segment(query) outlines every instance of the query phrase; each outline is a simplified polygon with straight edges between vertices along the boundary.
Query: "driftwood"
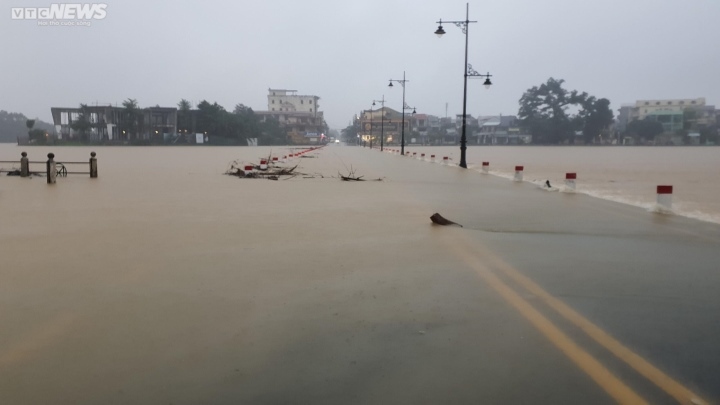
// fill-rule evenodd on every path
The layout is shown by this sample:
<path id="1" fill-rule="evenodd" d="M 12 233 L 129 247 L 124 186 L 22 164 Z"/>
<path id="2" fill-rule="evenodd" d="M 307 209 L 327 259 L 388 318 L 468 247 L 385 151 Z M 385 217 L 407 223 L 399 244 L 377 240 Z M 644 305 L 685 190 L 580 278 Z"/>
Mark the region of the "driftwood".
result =
<path id="1" fill-rule="evenodd" d="M 273 164 L 268 164 L 267 168 L 261 170 L 260 165 L 253 164 L 253 170 L 246 172 L 244 169 L 245 165 L 237 161 L 231 162 L 230 167 L 225 174 L 244 178 L 269 178 L 273 180 L 278 180 L 280 176 L 295 176 L 294 170 L 299 166 L 287 167 L 276 166 Z"/>
<path id="2" fill-rule="evenodd" d="M 362 178 L 363 176 L 356 177 L 351 173 L 350 175 L 346 176 L 341 175 L 338 171 L 338 173 L 339 177 L 344 181 L 366 181 Z"/>
<path id="3" fill-rule="evenodd" d="M 443 217 L 438 213 L 434 213 L 430 218 L 433 223 L 441 225 L 457 225 L 461 227 L 463 227 L 463 226 L 459 224 L 449 220 Z"/>
<path id="4" fill-rule="evenodd" d="M 339 171 L 338 174 L 339 178 L 343 181 L 366 181 L 366 179 L 362 178 L 365 176 L 356 176 L 355 174 L 355 170 L 354 170 L 351 165 L 350 169 L 347 169 L 347 165 L 346 168 L 349 172 L 347 176 L 343 176 Z M 383 179 L 380 178 L 376 179 L 371 180 L 373 181 L 383 181 L 381 180 Z"/>

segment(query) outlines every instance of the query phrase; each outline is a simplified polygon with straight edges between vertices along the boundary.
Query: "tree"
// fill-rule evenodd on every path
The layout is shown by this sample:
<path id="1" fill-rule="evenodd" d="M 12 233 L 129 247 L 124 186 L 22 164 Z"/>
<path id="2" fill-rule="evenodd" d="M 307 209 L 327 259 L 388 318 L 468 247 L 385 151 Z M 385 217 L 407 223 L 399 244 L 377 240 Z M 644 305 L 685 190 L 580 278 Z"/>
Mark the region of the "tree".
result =
<path id="1" fill-rule="evenodd" d="M 576 90 L 568 91 L 562 87 L 564 80 L 557 80 L 550 77 L 547 82 L 539 86 L 532 87 L 525 92 L 519 101 L 520 106 L 518 117 L 522 126 L 529 130 L 533 138 L 533 143 L 548 143 L 555 144 L 569 141 L 574 142 L 574 133 L 578 130 L 584 130 L 588 123 L 588 119 L 593 115 L 593 109 L 596 102 L 594 97 L 590 97 L 586 92 L 580 93 Z M 568 113 L 569 108 L 574 106 L 582 109 L 579 114 L 573 116 Z M 604 114 L 596 115 L 598 123 L 604 122 Z M 592 130 L 592 126 L 588 126 L 588 130 Z"/>
<path id="2" fill-rule="evenodd" d="M 608 127 L 614 122 L 614 115 L 610 107 L 610 101 L 604 97 L 596 101 L 594 97 L 588 97 L 586 101 L 583 105 L 583 111 L 579 112 L 583 119 L 583 129 L 582 127 L 584 141 L 588 143 L 592 142 L 596 137 L 607 132 Z"/>
<path id="3" fill-rule="evenodd" d="M 29 139 L 34 141 L 38 143 L 45 143 L 47 140 L 46 134 L 47 135 L 46 131 L 45 131 L 41 129 L 33 129 L 29 131 Z"/>
<path id="4" fill-rule="evenodd" d="M 355 122 L 350 124 L 345 128 L 341 132 L 341 136 L 344 141 L 349 144 L 354 144 L 358 143 L 358 134 L 359 130 L 358 126 L 360 121 L 355 120 Z"/>
<path id="5" fill-rule="evenodd" d="M 73 130 L 79 132 L 81 141 L 86 142 L 88 139 L 88 131 L 92 126 L 89 117 L 88 106 L 85 104 L 80 104 L 80 111 L 78 114 L 77 119 L 73 120 L 70 126 Z"/>
<path id="6" fill-rule="evenodd" d="M 178 132 L 183 131 L 187 132 L 188 130 L 192 131 L 192 122 L 191 103 L 185 99 L 181 99 L 181 101 L 177 104 L 178 108 Z"/>
<path id="7" fill-rule="evenodd" d="M 660 122 L 647 118 L 641 120 L 635 120 L 629 123 L 627 127 L 627 133 L 633 134 L 637 138 L 644 140 L 651 140 L 664 132 L 664 127 Z"/>
<path id="8" fill-rule="evenodd" d="M 197 126 L 198 132 L 200 132 L 216 136 L 228 136 L 228 129 L 227 125 L 229 120 L 226 110 L 216 102 L 212 104 L 204 100 L 197 105 L 198 113 Z"/>
<path id="9" fill-rule="evenodd" d="M 265 121 L 260 124 L 261 132 L 261 141 L 263 144 L 276 145 L 282 145 L 288 143 L 288 139 L 286 131 L 282 128 L 279 122 L 276 118 L 266 117 Z"/>
<path id="10" fill-rule="evenodd" d="M 35 124 L 35 120 L 29 119 L 26 120 L 26 125 L 28 129 L 28 131 L 31 131 L 33 128 Z"/>
<path id="11" fill-rule="evenodd" d="M 143 114 L 139 107 L 138 102 L 134 99 L 126 99 L 122 104 L 124 109 L 120 123 L 119 128 L 122 132 L 126 140 L 137 139 L 142 128 Z"/>

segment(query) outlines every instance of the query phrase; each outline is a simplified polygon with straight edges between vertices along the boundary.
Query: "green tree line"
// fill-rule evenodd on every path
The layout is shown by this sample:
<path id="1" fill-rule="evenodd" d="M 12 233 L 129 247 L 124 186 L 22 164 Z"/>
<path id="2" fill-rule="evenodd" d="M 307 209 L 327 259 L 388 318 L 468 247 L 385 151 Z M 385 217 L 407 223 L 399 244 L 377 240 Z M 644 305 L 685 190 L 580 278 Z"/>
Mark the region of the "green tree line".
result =
<path id="1" fill-rule="evenodd" d="M 46 133 L 54 133 L 53 125 L 37 119 L 32 120 L 27 118 L 24 114 L 8 112 L 0 109 L 0 142 L 17 142 L 18 137 L 24 137 L 31 136 L 31 139 L 39 139 L 44 138 Z"/>

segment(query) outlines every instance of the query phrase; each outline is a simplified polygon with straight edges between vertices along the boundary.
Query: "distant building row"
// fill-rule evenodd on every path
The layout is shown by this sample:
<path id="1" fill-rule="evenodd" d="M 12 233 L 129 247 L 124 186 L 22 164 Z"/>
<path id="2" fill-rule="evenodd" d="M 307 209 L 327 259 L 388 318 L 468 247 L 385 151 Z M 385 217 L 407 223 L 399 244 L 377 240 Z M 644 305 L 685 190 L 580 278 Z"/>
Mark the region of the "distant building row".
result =
<path id="1" fill-rule="evenodd" d="M 123 129 L 122 123 L 130 121 L 126 108 L 108 105 L 106 106 L 87 106 L 84 111 L 90 127 L 82 130 L 73 129 L 83 113 L 82 108 L 51 108 L 55 129 L 55 134 L 58 139 L 78 139 L 81 134 L 91 141 L 115 140 L 124 141 L 136 139 L 162 141 L 196 131 L 196 117 L 199 110 L 191 110 L 189 122 L 184 125 L 188 128 L 178 128 L 178 109 L 174 107 L 151 107 L 138 110 L 137 125 L 135 134 Z M 298 144 L 320 143 L 325 137 L 326 124 L 318 103 L 320 97 L 312 95 L 297 95 L 295 90 L 268 89 L 268 111 L 255 111 L 262 121 L 275 119 L 286 132 L 290 142 Z"/>
<path id="2" fill-rule="evenodd" d="M 442 117 L 426 114 L 406 114 L 404 118 L 404 128 L 405 144 L 456 144 L 460 142 L 462 123 L 462 115 L 458 115 L 454 118 L 450 117 Z M 526 134 L 520 129 L 518 119 L 514 116 L 485 116 L 477 118 L 468 115 L 466 119 L 466 137 L 469 144 L 484 144 L 488 145 L 507 144 L 529 144 L 532 140 L 531 135 Z M 363 143 L 379 142 L 382 134 L 384 144 L 399 144 L 402 138 L 403 118 L 402 113 L 388 107 L 365 110 L 355 118 L 358 129 L 358 136 Z"/>
<path id="3" fill-rule="evenodd" d="M 683 128 L 686 121 L 685 113 L 688 109 L 694 111 L 692 121 L 694 125 L 707 126 L 717 124 L 720 117 L 720 110 L 716 110 L 715 106 L 707 105 L 705 98 L 697 98 L 695 99 L 651 100 L 638 100 L 632 105 L 624 105 L 619 109 L 619 113 L 617 118 L 616 129 L 623 133 L 627 128 L 627 125 L 631 122 L 637 120 L 651 119 L 659 122 L 663 125 L 665 132 L 670 133 L 689 128 Z"/>

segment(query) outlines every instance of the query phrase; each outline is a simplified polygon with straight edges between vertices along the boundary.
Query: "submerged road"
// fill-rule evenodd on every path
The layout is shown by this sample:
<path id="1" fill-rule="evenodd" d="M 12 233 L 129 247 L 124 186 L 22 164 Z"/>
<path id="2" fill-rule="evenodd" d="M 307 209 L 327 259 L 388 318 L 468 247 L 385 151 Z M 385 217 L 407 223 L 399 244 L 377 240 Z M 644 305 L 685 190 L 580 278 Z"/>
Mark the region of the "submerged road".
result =
<path id="1" fill-rule="evenodd" d="M 534 185 L 363 148 L 332 145 L 296 162 L 305 176 L 279 181 L 235 179 L 210 172 L 171 176 L 184 159 L 170 160 L 166 171 L 147 178 L 121 177 L 110 164 L 98 182 L 71 180 L 53 189 L 25 182 L 11 190 L 0 181 L 0 201 L 4 206 L 0 236 L 0 403 L 25 404 L 48 403 L 299 404 L 454 403 L 711 404 L 720 401 L 720 271 L 720 226 L 574 194 L 543 191 Z M 428 217 L 436 211 L 464 227 L 433 225 Z M 343 182 L 333 177 L 349 171 L 377 181 Z M 98 203 L 88 208 L 77 195 L 89 195 Z M 64 232 L 62 238 L 46 233 L 47 226 Z M 167 153 L 188 153 L 189 147 Z"/>

